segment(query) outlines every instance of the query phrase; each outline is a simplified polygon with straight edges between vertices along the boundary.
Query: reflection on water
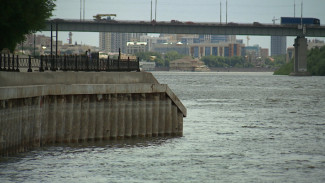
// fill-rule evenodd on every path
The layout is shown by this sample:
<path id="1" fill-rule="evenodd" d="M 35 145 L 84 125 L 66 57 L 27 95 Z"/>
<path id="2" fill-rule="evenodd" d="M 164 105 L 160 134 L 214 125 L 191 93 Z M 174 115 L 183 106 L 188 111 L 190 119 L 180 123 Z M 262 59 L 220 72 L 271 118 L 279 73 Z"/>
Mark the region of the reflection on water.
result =
<path id="1" fill-rule="evenodd" d="M 301 77 L 273 76 L 269 73 L 184 73 L 156 72 L 154 74 L 160 83 L 166 83 L 176 93 L 188 110 L 188 115 L 184 120 L 184 136 L 179 138 L 164 138 L 160 137 L 93 142 L 80 144 L 60 145 L 45 147 L 12 157 L 0 159 L 0 182 L 325 182 L 325 107 L 325 81 L 323 77 Z"/>
<path id="2" fill-rule="evenodd" d="M 38 157 L 41 153 L 43 157 L 45 155 L 55 156 L 72 153 L 71 154 L 88 152 L 103 152 L 107 150 L 112 150 L 121 148 L 125 149 L 130 148 L 146 148 L 150 147 L 159 146 L 170 141 L 170 140 L 174 140 L 182 137 L 152 137 L 148 138 L 144 137 L 140 137 L 138 138 L 112 139 L 107 141 L 92 141 L 77 143 L 64 144 L 64 143 L 55 144 L 37 148 L 29 152 L 19 154 L 14 156 L 4 157 L 1 159 L 1 163 L 7 162 L 18 162 L 25 158 L 29 158 Z"/>

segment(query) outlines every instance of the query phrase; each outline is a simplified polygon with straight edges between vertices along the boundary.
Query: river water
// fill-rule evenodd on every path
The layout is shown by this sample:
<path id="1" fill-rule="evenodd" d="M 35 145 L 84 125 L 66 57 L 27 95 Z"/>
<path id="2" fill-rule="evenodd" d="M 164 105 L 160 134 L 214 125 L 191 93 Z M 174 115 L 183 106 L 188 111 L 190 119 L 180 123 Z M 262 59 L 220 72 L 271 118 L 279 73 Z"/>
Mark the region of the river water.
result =
<path id="1" fill-rule="evenodd" d="M 153 72 L 160 83 L 166 83 L 181 100 L 188 110 L 188 115 L 184 120 L 184 136 L 177 138 L 160 138 L 121 140 L 106 142 L 68 146 L 60 145 L 49 147 L 45 147 L 11 157 L 0 159 L 0 182 L 147 182 L 315 182 L 325 182 L 325 77 L 302 77 L 274 76 L 270 73 L 219 73 Z"/>

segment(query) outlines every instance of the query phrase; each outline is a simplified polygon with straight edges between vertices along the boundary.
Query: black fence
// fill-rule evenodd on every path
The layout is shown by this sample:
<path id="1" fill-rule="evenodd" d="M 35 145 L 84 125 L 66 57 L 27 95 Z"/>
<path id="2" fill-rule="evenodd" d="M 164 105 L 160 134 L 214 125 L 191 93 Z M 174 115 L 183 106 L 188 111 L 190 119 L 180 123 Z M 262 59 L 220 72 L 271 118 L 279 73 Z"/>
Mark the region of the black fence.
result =
<path id="1" fill-rule="evenodd" d="M 25 71 L 30 72 L 36 71 L 43 72 L 47 70 L 52 71 L 99 71 L 140 71 L 139 64 L 139 58 L 135 59 L 120 59 L 120 55 L 117 59 L 110 59 L 109 57 L 106 59 L 92 58 L 85 55 L 76 55 L 52 56 L 49 55 L 37 57 L 26 56 L 22 56 L 6 54 L 0 54 L 0 71 L 21 72 Z"/>

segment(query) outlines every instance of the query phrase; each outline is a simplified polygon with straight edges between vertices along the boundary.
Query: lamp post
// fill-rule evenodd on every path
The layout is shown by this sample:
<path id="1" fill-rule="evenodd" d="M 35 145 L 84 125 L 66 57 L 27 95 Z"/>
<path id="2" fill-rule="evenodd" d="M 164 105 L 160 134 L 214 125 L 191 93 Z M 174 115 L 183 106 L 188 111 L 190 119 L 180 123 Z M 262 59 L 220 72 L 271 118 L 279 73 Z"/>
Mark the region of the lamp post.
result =
<path id="1" fill-rule="evenodd" d="M 36 40 L 35 42 L 36 38 L 36 35 L 34 33 L 34 41 L 33 39 L 34 43 L 34 46 L 33 44 L 34 48 L 34 58 L 35 56 L 35 44 Z"/>
<path id="2" fill-rule="evenodd" d="M 152 0 L 151 1 L 151 10 L 150 23 L 152 20 Z"/>
<path id="3" fill-rule="evenodd" d="M 23 55 L 24 51 L 24 41 L 21 41 L 21 52 Z"/>
<path id="4" fill-rule="evenodd" d="M 42 50 L 42 53 L 44 56 L 45 52 L 46 46 L 44 45 L 41 46 Z"/>
<path id="5" fill-rule="evenodd" d="M 157 21 L 157 0 L 155 2 L 155 21 Z"/>

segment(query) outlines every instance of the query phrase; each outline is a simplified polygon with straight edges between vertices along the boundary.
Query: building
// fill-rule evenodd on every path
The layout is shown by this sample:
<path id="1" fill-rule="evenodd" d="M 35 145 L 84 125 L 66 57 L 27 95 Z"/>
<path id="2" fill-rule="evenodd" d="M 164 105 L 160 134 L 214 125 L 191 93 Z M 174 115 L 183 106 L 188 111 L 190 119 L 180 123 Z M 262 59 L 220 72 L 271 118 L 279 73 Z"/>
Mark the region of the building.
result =
<path id="1" fill-rule="evenodd" d="M 162 38 L 168 40 L 168 42 L 170 42 L 174 43 L 178 42 L 178 38 L 180 38 L 176 35 L 178 34 L 161 34 L 160 33 L 159 38 Z"/>
<path id="2" fill-rule="evenodd" d="M 168 43 L 158 44 L 154 44 L 151 50 L 152 51 L 157 52 L 163 54 L 167 53 L 171 51 L 175 51 L 179 53 L 180 54 L 185 55 L 189 55 L 189 51 L 188 46 L 187 44 L 184 44 L 180 42 L 176 43 Z"/>
<path id="3" fill-rule="evenodd" d="M 287 45 L 287 41 L 286 36 L 271 36 L 271 56 L 284 55 L 286 54 Z M 275 23 L 274 21 L 273 23 Z"/>
<path id="4" fill-rule="evenodd" d="M 100 51 L 107 52 L 118 52 L 120 48 L 121 50 L 121 52 L 124 53 L 126 52 L 126 44 L 131 38 L 129 33 L 114 33 L 108 32 L 110 33 L 102 32 L 100 33 L 99 34 L 99 45 Z"/>
<path id="5" fill-rule="evenodd" d="M 59 54 L 64 55 L 64 54 L 68 55 L 79 54 L 84 54 L 89 51 L 92 52 L 97 52 L 99 51 L 98 47 L 87 45 L 80 45 L 76 44 L 72 45 L 68 44 L 65 44 L 59 47 Z"/>
<path id="6" fill-rule="evenodd" d="M 155 44 L 156 45 L 163 44 L 168 42 L 169 41 L 167 37 L 158 37 L 143 35 L 141 36 L 140 37 L 140 42 L 147 42 L 147 45 L 148 51 L 154 51 Z"/>
<path id="7" fill-rule="evenodd" d="M 37 55 L 41 54 L 50 55 L 51 53 L 51 37 L 50 37 L 43 35 L 30 34 L 26 36 L 26 40 L 24 41 L 23 45 L 19 44 L 17 47 L 17 51 L 21 51 L 23 48 L 23 52 L 24 54 Z M 68 34 L 69 38 L 69 43 L 67 44 L 62 44 L 62 40 L 58 40 L 58 47 L 57 45 L 58 53 L 56 54 L 60 55 L 67 54 L 67 55 L 74 54 L 85 54 L 85 52 L 91 50 L 91 52 L 98 52 L 99 48 L 94 46 L 77 44 L 77 42 L 74 43 L 76 44 L 71 44 L 72 42 L 72 34 L 71 32 Z M 56 40 L 52 40 L 52 54 L 55 54 L 56 48 Z"/>
<path id="8" fill-rule="evenodd" d="M 255 58 L 260 57 L 261 57 L 261 49 L 259 45 L 255 45 L 251 46 L 246 46 L 245 49 L 245 55 L 253 55 Z"/>
<path id="9" fill-rule="evenodd" d="M 244 46 L 243 44 L 237 43 L 228 43 L 222 42 L 224 43 L 216 43 L 218 44 L 212 43 L 208 43 L 190 44 L 189 46 L 190 52 L 190 56 L 192 56 L 196 58 L 201 58 L 199 57 L 207 56 L 211 55 L 216 56 L 230 57 L 235 56 L 242 56 L 242 49 Z"/>
<path id="10" fill-rule="evenodd" d="M 126 53 L 129 54 L 134 54 L 140 52 L 146 52 L 148 51 L 147 46 L 147 42 L 127 42 L 127 48 Z"/>
<path id="11" fill-rule="evenodd" d="M 260 51 L 261 58 L 264 60 L 269 57 L 269 49 L 267 48 L 261 48 Z"/>
<path id="12" fill-rule="evenodd" d="M 197 59 L 193 59 L 189 56 L 184 58 L 171 61 L 169 66 L 171 71 L 205 71 L 209 71 L 209 69 L 203 64 L 205 63 Z"/>
<path id="13" fill-rule="evenodd" d="M 130 37 L 130 41 L 133 42 L 140 42 L 140 40 L 142 36 L 146 36 L 148 34 L 144 33 L 129 33 Z"/>
<path id="14" fill-rule="evenodd" d="M 154 71 L 156 66 L 155 62 L 152 62 L 140 61 L 139 64 L 141 70 L 144 71 Z"/>
<path id="15" fill-rule="evenodd" d="M 285 36 L 271 36 L 271 56 L 283 55 L 286 54 L 287 43 L 286 38 Z"/>
<path id="16" fill-rule="evenodd" d="M 236 36 L 234 35 L 198 35 L 198 40 L 194 42 L 197 43 L 223 43 L 221 42 L 235 43 L 236 41 Z"/>
<path id="17" fill-rule="evenodd" d="M 198 39 L 199 41 L 199 39 L 198 35 L 181 35 L 183 36 L 180 36 L 179 35 L 178 40 L 180 40 L 180 42 L 184 44 L 188 44 L 199 43 Z"/>
<path id="18" fill-rule="evenodd" d="M 24 47 L 33 47 L 35 43 L 36 48 L 37 47 L 40 47 L 41 45 L 46 47 L 50 47 L 51 45 L 51 37 L 50 37 L 43 35 L 30 34 L 26 35 L 26 38 L 23 44 L 26 46 Z M 53 38 L 52 42 L 52 46 L 55 47 L 56 42 Z M 62 41 L 58 40 L 58 46 L 60 46 L 62 45 Z"/>
<path id="19" fill-rule="evenodd" d="M 134 33 L 116 33 L 106 32 L 102 32 L 100 33 L 99 34 L 99 45 L 100 51 L 107 52 L 105 53 L 114 52 L 118 52 L 120 48 L 122 53 L 126 53 L 127 51 L 127 42 L 136 42 L 140 41 L 140 37 L 146 34 Z"/>
<path id="20" fill-rule="evenodd" d="M 308 40 L 307 47 L 308 45 L 308 50 L 312 49 L 313 48 L 320 48 L 324 46 L 325 46 L 325 44 L 323 40 L 320 40 L 314 39 L 312 40 Z"/>
<path id="21" fill-rule="evenodd" d="M 110 47 L 112 47 L 111 40 L 111 34 L 107 33 L 99 33 L 99 47 L 100 51 L 107 52 L 105 53 L 112 52 L 112 48 Z"/>
<path id="22" fill-rule="evenodd" d="M 17 44 L 16 49 L 16 51 L 23 52 L 21 53 L 33 55 L 36 54 L 36 55 L 41 54 L 50 53 L 51 47 L 51 37 L 50 37 L 43 35 L 29 34 L 24 37 L 26 38 L 25 41 L 23 43 Z M 56 46 L 56 40 L 53 39 L 52 42 L 52 54 L 55 54 Z M 58 48 L 58 52 L 60 52 L 60 48 L 62 45 L 62 41 L 58 40 L 57 43 Z"/>

